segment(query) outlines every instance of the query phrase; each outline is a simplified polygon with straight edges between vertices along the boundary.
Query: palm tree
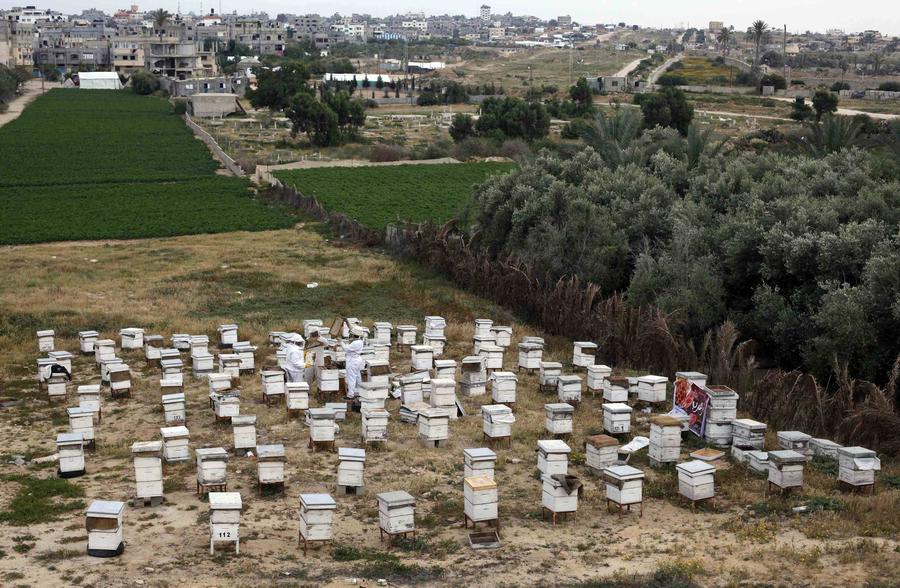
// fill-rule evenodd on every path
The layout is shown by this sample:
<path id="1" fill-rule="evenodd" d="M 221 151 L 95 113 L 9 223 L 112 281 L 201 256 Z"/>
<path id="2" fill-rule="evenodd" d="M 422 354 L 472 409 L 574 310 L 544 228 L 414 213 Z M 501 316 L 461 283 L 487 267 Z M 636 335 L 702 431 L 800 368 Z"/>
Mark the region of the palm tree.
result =
<path id="1" fill-rule="evenodd" d="M 626 151 L 633 141 L 640 135 L 643 121 L 639 109 L 618 105 L 614 105 L 611 114 L 598 113 L 591 125 L 583 132 L 582 138 L 597 151 L 610 167 L 616 167 L 628 163 L 629 157 Z"/>
<path id="2" fill-rule="evenodd" d="M 827 115 L 818 123 L 811 124 L 803 139 L 808 149 L 812 154 L 820 157 L 852 146 L 856 143 L 861 131 L 861 126 L 859 122 L 850 117 Z"/>
<path id="3" fill-rule="evenodd" d="M 718 34 L 717 40 L 722 47 L 726 55 L 728 54 L 729 48 L 730 43 L 732 38 L 731 32 L 728 27 L 723 27 Z"/>
<path id="4" fill-rule="evenodd" d="M 172 16 L 167 10 L 160 8 L 151 12 L 150 15 L 156 29 L 158 30 L 165 26 L 168 23 Z M 161 38 L 161 31 L 160 33 L 159 33 Z"/>
<path id="5" fill-rule="evenodd" d="M 689 169 L 695 168 L 700 162 L 702 156 L 706 155 L 713 157 L 720 152 L 725 143 L 724 139 L 716 144 L 713 143 L 713 129 L 708 127 L 701 130 L 697 123 L 693 123 L 689 126 L 687 135 L 684 141 L 684 157 Z"/>
<path id="6" fill-rule="evenodd" d="M 758 68 L 759 62 L 760 47 L 763 39 L 764 38 L 769 27 L 763 20 L 755 20 L 748 31 L 749 36 L 753 39 L 755 46 L 755 55 L 754 66 Z"/>

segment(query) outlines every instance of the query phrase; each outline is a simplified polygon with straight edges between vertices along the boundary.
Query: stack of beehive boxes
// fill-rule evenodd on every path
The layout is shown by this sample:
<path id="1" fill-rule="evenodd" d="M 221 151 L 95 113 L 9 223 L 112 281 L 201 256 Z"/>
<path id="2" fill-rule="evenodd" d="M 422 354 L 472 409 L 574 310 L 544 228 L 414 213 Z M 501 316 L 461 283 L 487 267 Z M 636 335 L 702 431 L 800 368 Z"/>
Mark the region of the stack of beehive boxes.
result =
<path id="1" fill-rule="evenodd" d="M 260 486 L 265 485 L 278 485 L 283 486 L 284 482 L 284 467 L 286 459 L 284 446 L 281 444 L 270 444 L 256 446 L 256 453 L 258 464 L 258 482 Z"/>
<path id="2" fill-rule="evenodd" d="M 768 474 L 768 452 L 759 450 L 746 451 L 744 455 L 748 467 L 751 471 L 757 474 Z"/>
<path id="3" fill-rule="evenodd" d="M 479 356 L 483 358 L 485 367 L 487 370 L 494 371 L 503 369 L 503 356 L 504 348 L 492 343 L 486 343 L 479 346 L 477 353 Z"/>
<path id="4" fill-rule="evenodd" d="M 373 335 L 373 343 L 379 345 L 384 345 L 391 346 L 391 336 L 393 328 L 391 322 L 375 322 L 373 326 L 374 330 Z"/>
<path id="5" fill-rule="evenodd" d="M 464 478 L 475 476 L 485 476 L 493 479 L 495 466 L 497 457 L 495 452 L 488 448 L 470 448 L 464 450 Z"/>
<path id="6" fill-rule="evenodd" d="M 397 337 L 397 346 L 411 346 L 416 344 L 416 337 L 417 327 L 413 325 L 399 325 L 396 327 Z"/>
<path id="7" fill-rule="evenodd" d="M 197 479 L 197 487 L 198 493 L 204 493 L 208 487 L 213 487 L 222 489 L 226 488 L 228 453 L 223 447 L 212 447 L 210 448 L 199 448 L 195 450 L 196 469 Z"/>
<path id="8" fill-rule="evenodd" d="M 553 514 L 554 522 L 557 514 L 565 514 L 577 512 L 578 502 L 578 490 L 567 488 L 564 482 L 548 474 L 542 474 L 541 478 L 542 482 L 542 508 Z"/>
<path id="9" fill-rule="evenodd" d="M 233 430 L 234 451 L 239 455 L 254 449 L 257 445 L 256 424 L 256 415 L 238 415 L 232 417 L 231 422 Z"/>
<path id="10" fill-rule="evenodd" d="M 582 395 L 582 380 L 580 376 L 574 375 L 561 375 L 557 377 L 557 392 L 559 401 L 563 403 L 576 403 L 581 401 Z"/>
<path id="11" fill-rule="evenodd" d="M 55 334 L 54 330 L 40 330 L 36 332 L 38 343 L 38 350 L 41 352 L 47 352 L 55 350 Z"/>
<path id="12" fill-rule="evenodd" d="M 511 437 L 511 427 L 515 421 L 515 417 L 509 407 L 502 404 L 496 405 L 485 405 L 481 407 L 483 418 L 483 432 L 486 437 L 490 439 L 502 439 Z"/>
<path id="13" fill-rule="evenodd" d="M 491 333 L 491 329 L 493 325 L 493 321 L 489 319 L 475 319 L 475 329 L 474 336 L 485 338 L 486 340 L 495 341 Z"/>
<path id="14" fill-rule="evenodd" d="M 603 390 L 603 401 L 610 403 L 627 403 L 629 394 L 629 383 L 627 377 L 615 377 L 611 376 L 604 379 Z"/>
<path id="15" fill-rule="evenodd" d="M 429 407 L 418 411 L 418 435 L 421 443 L 427 447 L 434 447 L 441 446 L 445 443 L 449 436 L 449 416 L 446 409 L 442 408 Z"/>
<path id="16" fill-rule="evenodd" d="M 568 457 L 571 452 L 571 448 L 563 441 L 555 439 L 541 440 L 537 441 L 538 449 L 538 455 L 537 466 L 539 471 L 543 474 L 551 475 L 568 473 Z"/>
<path id="17" fill-rule="evenodd" d="M 699 460 L 692 460 L 677 465 L 679 493 L 693 502 L 711 498 L 715 496 L 714 483 L 715 466 L 707 462 Z"/>
<path id="18" fill-rule="evenodd" d="M 733 446 L 743 449 L 755 449 L 760 450 L 764 449 L 767 424 L 751 419 L 736 419 L 732 421 Z"/>
<path id="19" fill-rule="evenodd" d="M 638 377 L 638 399 L 643 402 L 650 403 L 663 403 L 666 399 L 666 391 L 668 379 L 662 376 L 648 375 Z"/>
<path id="20" fill-rule="evenodd" d="M 219 542 L 233 542 L 235 546 L 235 552 L 239 555 L 240 545 L 240 519 L 242 507 L 241 494 L 236 492 L 209 492 L 210 554 L 214 555 L 214 543 Z"/>
<path id="21" fill-rule="evenodd" d="M 286 396 L 286 406 L 288 411 L 305 410 L 309 408 L 309 385 L 305 382 L 289 382 L 285 384 Z"/>
<path id="22" fill-rule="evenodd" d="M 594 364 L 586 368 L 587 375 L 586 384 L 588 390 L 594 395 L 599 392 L 601 393 L 604 389 L 606 379 L 612 376 L 612 369 L 608 366 L 600 364 Z"/>
<path id="23" fill-rule="evenodd" d="M 186 419 L 185 397 L 184 393 L 163 394 L 161 398 L 164 412 L 164 422 L 168 425 L 179 424 L 183 424 Z"/>
<path id="24" fill-rule="evenodd" d="M 777 431 L 777 439 L 779 447 L 786 450 L 791 450 L 801 454 L 806 457 L 810 457 L 812 453 L 810 446 L 811 436 L 799 431 Z"/>
<path id="25" fill-rule="evenodd" d="M 457 418 L 456 399 L 456 382 L 452 380 L 436 379 L 432 379 L 431 383 L 430 406 L 445 410 L 449 418 L 454 420 Z"/>
<path id="26" fill-rule="evenodd" d="M 234 344 L 238 342 L 238 325 L 234 324 L 223 324 L 218 327 L 219 343 L 219 348 L 231 348 Z"/>
<path id="27" fill-rule="evenodd" d="M 607 501 L 616 504 L 619 508 L 636 504 L 642 504 L 642 488 L 645 475 L 640 469 L 627 465 L 614 465 L 606 468 L 603 472 L 603 476 L 606 488 Z"/>
<path id="28" fill-rule="evenodd" d="M 368 380 L 359 383 L 357 387 L 357 393 L 360 403 L 361 411 L 370 410 L 377 410 L 384 409 L 389 392 L 389 388 Z"/>
<path id="29" fill-rule="evenodd" d="M 87 554 L 94 557 L 111 557 L 119 555 L 123 552 L 125 547 L 124 538 L 124 519 L 123 515 L 125 506 L 124 502 L 100 500 L 93 500 L 87 510 L 86 515 L 85 526 L 88 532 Z"/>
<path id="30" fill-rule="evenodd" d="M 680 457 L 681 435 L 681 424 L 679 420 L 669 416 L 661 415 L 651 418 L 649 452 L 650 464 L 654 466 L 670 463 L 676 463 Z"/>
<path id="31" fill-rule="evenodd" d="M 498 504 L 499 498 L 497 484 L 493 477 L 483 476 L 473 476 L 464 478 L 464 513 L 468 520 L 474 523 L 494 521 L 498 520 Z"/>
<path id="32" fill-rule="evenodd" d="M 191 335 L 186 333 L 177 333 L 170 336 L 171 348 L 172 348 L 180 352 L 188 351 L 189 352 L 191 348 Z"/>
<path id="33" fill-rule="evenodd" d="M 469 397 L 473 397 L 482 395 L 486 393 L 487 373 L 484 358 L 479 356 L 468 356 L 463 358 L 461 366 L 461 379 L 460 383 L 463 394 Z"/>
<path id="34" fill-rule="evenodd" d="M 99 423 L 102 419 L 101 396 L 101 390 L 99 385 L 95 384 L 89 385 L 81 385 L 77 387 L 77 392 L 79 403 L 79 407 L 90 410 L 94 413 L 96 421 Z"/>
<path id="35" fill-rule="evenodd" d="M 768 475 L 768 482 L 778 487 L 783 490 L 803 486 L 803 472 L 806 456 L 793 450 L 768 451 L 768 460 L 769 464 Z"/>
<path id="36" fill-rule="evenodd" d="M 602 403 L 603 413 L 603 426 L 605 431 L 614 435 L 625 434 L 629 433 L 631 429 L 631 422 L 632 408 L 624 403 Z"/>
<path id="37" fill-rule="evenodd" d="M 601 434 L 587 437 L 585 444 L 585 465 L 596 475 L 600 475 L 605 468 L 615 463 L 618 459 L 618 454 L 619 444 L 618 440 L 610 436 Z"/>
<path id="38" fill-rule="evenodd" d="M 340 387 L 340 370 L 338 369 L 317 365 L 316 374 L 318 389 L 320 392 L 333 393 L 339 391 Z"/>
<path id="39" fill-rule="evenodd" d="M 853 487 L 875 486 L 875 473 L 881 469 L 881 464 L 876 452 L 862 447 L 855 446 L 837 448 L 839 469 L 838 480 Z"/>
<path id="40" fill-rule="evenodd" d="M 126 364 L 122 363 L 110 364 L 107 369 L 108 373 L 111 392 L 112 396 L 130 395 L 132 384 L 130 370 Z"/>
<path id="41" fill-rule="evenodd" d="M 574 407 L 567 403 L 549 403 L 544 405 L 545 411 L 545 427 L 548 432 L 553 435 L 570 435 L 573 431 L 574 411 Z"/>
<path id="42" fill-rule="evenodd" d="M 216 393 L 213 397 L 213 405 L 214 413 L 217 419 L 230 419 L 240 414 L 240 392 L 236 390 L 220 393 Z"/>
<path id="43" fill-rule="evenodd" d="M 822 457 L 837 460 L 838 458 L 838 450 L 843 447 L 839 444 L 831 440 L 822 438 L 811 438 L 809 444 L 810 451 L 814 457 Z"/>
<path id="44" fill-rule="evenodd" d="M 129 327 L 120 330 L 121 350 L 130 350 L 141 349 L 143 346 L 144 329 L 141 328 Z"/>
<path id="45" fill-rule="evenodd" d="M 493 336 L 496 345 L 504 349 L 505 349 L 511 346 L 512 336 L 512 327 L 508 326 L 501 326 L 493 325 L 490 330 L 490 334 Z"/>
<path id="46" fill-rule="evenodd" d="M 284 397 L 286 392 L 285 383 L 285 373 L 281 370 L 261 370 L 260 374 L 263 397 L 267 405 L 273 400 L 279 401 Z"/>
<path id="47" fill-rule="evenodd" d="M 220 353 L 219 358 L 219 372 L 227 374 L 237 379 L 240 375 L 241 365 L 241 356 L 236 353 Z"/>
<path id="48" fill-rule="evenodd" d="M 304 319 L 303 322 L 303 334 L 304 338 L 308 339 L 313 333 L 313 331 L 318 332 L 323 327 L 323 323 L 321 319 Z"/>
<path id="49" fill-rule="evenodd" d="M 190 436 L 189 431 L 185 426 L 176 426 L 172 427 L 164 427 L 160 429 L 163 445 L 163 457 L 167 463 L 186 461 L 190 460 L 189 440 Z"/>
<path id="50" fill-rule="evenodd" d="M 163 357 L 160 361 L 161 370 L 163 379 L 183 382 L 183 376 L 182 372 L 183 366 L 183 361 L 179 358 L 167 358 Z"/>
<path id="51" fill-rule="evenodd" d="M 434 352 L 433 348 L 428 345 L 413 345 L 411 348 L 411 368 L 415 371 L 430 371 L 433 366 Z"/>
<path id="52" fill-rule="evenodd" d="M 338 451 L 339 464 L 337 474 L 337 483 L 338 489 L 350 494 L 357 494 L 361 493 L 364 487 L 364 477 L 365 449 L 357 448 L 340 447 Z"/>
<path id="53" fill-rule="evenodd" d="M 424 399 L 423 387 L 424 373 L 416 373 L 402 376 L 398 378 L 401 394 L 401 403 L 404 405 L 410 405 L 422 403 Z"/>
<path id="54" fill-rule="evenodd" d="M 192 372 L 195 377 L 205 374 L 211 373 L 214 369 L 214 357 L 208 350 L 196 348 L 191 350 L 192 368 Z"/>
<path id="55" fill-rule="evenodd" d="M 329 494 L 300 494 L 300 521 L 299 532 L 304 541 L 330 541 L 333 537 L 332 526 L 334 514 L 337 504 Z"/>
<path id="56" fill-rule="evenodd" d="M 364 443 L 373 442 L 383 442 L 387 440 L 388 421 L 390 413 L 383 408 L 365 408 L 361 410 L 361 429 L 362 439 Z"/>
<path id="57" fill-rule="evenodd" d="M 162 499 L 163 495 L 163 481 L 161 451 L 163 444 L 159 441 L 150 441 L 146 442 L 137 442 L 133 444 L 131 449 L 134 463 L 136 488 L 136 498 L 145 500 Z"/>
<path id="58" fill-rule="evenodd" d="M 457 364 L 456 360 L 448 359 L 436 359 L 434 362 L 434 378 L 445 379 L 456 379 Z"/>
<path id="59" fill-rule="evenodd" d="M 737 410 L 738 394 L 733 390 L 725 386 L 708 386 L 707 391 L 709 398 L 704 435 L 705 439 L 710 443 L 721 446 L 726 446 L 732 444 L 733 432 L 732 421 L 737 418 Z"/>
<path id="60" fill-rule="evenodd" d="M 99 337 L 99 333 L 97 331 L 89 330 L 79 332 L 79 348 L 81 353 L 86 355 L 94 353 L 94 344 Z"/>
<path id="61" fill-rule="evenodd" d="M 123 365 L 124 363 L 121 358 L 114 357 L 104 359 L 99 362 L 101 380 L 101 384 L 108 386 L 110 385 L 110 369 L 114 366 Z"/>
<path id="62" fill-rule="evenodd" d="M 490 377 L 491 383 L 492 399 L 495 404 L 501 404 L 514 405 L 516 401 L 517 378 L 514 372 L 498 371 L 494 371 Z"/>
<path id="63" fill-rule="evenodd" d="M 164 340 L 162 336 L 155 335 L 144 336 L 144 354 L 148 365 L 155 367 L 159 367 L 159 363 L 161 358 L 161 351 L 164 345 Z"/>
<path id="64" fill-rule="evenodd" d="M 391 535 L 413 532 L 415 528 L 414 514 L 415 500 L 410 494 L 404 491 L 392 491 L 378 494 L 377 499 L 379 510 L 379 525 L 381 532 Z"/>
<path id="65" fill-rule="evenodd" d="M 333 442 L 335 438 L 335 412 L 327 408 L 310 408 L 306 411 L 307 419 L 307 423 L 310 428 L 310 440 L 317 443 Z"/>
<path id="66" fill-rule="evenodd" d="M 67 408 L 67 411 L 71 432 L 81 434 L 85 444 L 95 445 L 94 416 L 94 412 L 90 408 L 74 407 Z"/>
<path id="67" fill-rule="evenodd" d="M 110 339 L 97 339 L 94 343 L 94 352 L 95 360 L 99 366 L 101 361 L 111 359 L 115 357 L 115 342 Z"/>
<path id="68" fill-rule="evenodd" d="M 69 377 L 63 373 L 52 373 L 46 379 L 46 384 L 49 398 L 51 401 L 56 398 L 67 398 L 69 379 Z"/>
<path id="69" fill-rule="evenodd" d="M 67 478 L 80 476 L 85 473 L 84 446 L 83 438 L 81 433 L 58 433 L 56 439 L 56 445 L 58 457 L 58 475 L 62 478 Z"/>
<path id="70" fill-rule="evenodd" d="M 579 341 L 574 342 L 573 358 L 572 363 L 575 368 L 586 368 L 595 364 L 595 360 L 598 346 L 594 342 Z"/>
<path id="71" fill-rule="evenodd" d="M 518 343 L 518 369 L 535 370 L 540 369 L 542 359 L 543 345 L 535 342 L 523 342 Z"/>

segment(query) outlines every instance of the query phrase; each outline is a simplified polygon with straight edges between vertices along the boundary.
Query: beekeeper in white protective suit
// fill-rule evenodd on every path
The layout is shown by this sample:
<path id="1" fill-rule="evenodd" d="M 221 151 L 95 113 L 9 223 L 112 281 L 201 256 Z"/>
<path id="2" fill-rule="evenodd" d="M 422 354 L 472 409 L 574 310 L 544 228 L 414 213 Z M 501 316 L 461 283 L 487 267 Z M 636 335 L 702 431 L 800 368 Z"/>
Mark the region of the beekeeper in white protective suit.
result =
<path id="1" fill-rule="evenodd" d="M 289 339 L 283 346 L 285 353 L 284 368 L 287 375 L 288 382 L 304 382 L 305 369 L 306 367 L 304 355 L 304 350 L 305 342 L 302 336 L 295 333 Z"/>
<path id="2" fill-rule="evenodd" d="M 360 354 L 363 348 L 363 340 L 357 339 L 343 346 L 345 353 L 345 368 L 346 398 L 351 399 L 356 398 L 356 390 L 361 378 L 362 360 Z"/>

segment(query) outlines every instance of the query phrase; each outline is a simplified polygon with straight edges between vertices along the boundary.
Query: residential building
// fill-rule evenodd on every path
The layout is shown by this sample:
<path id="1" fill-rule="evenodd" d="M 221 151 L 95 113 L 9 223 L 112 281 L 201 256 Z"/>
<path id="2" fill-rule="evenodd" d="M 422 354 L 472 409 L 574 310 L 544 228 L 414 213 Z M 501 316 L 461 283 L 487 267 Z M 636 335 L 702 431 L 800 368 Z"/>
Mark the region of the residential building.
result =
<path id="1" fill-rule="evenodd" d="M 34 6 L 27 6 L 23 7 L 15 7 L 3 13 L 4 18 L 19 23 L 27 25 L 33 25 L 39 22 L 64 20 L 63 15 L 58 12 L 50 10 L 38 9 Z"/>
<path id="2" fill-rule="evenodd" d="M 145 49 L 147 38 L 139 36 L 126 36 L 111 39 L 111 51 L 112 63 L 114 71 L 124 73 L 128 73 L 145 67 Z"/>
<path id="3" fill-rule="evenodd" d="M 558 27 L 562 28 L 567 27 L 572 27 L 572 17 L 569 15 L 561 15 L 563 16 L 558 16 L 557 21 Z"/>
<path id="4" fill-rule="evenodd" d="M 724 21 L 710 21 L 709 23 L 708 30 L 711 34 L 716 35 L 724 28 Z"/>
<path id="5" fill-rule="evenodd" d="M 0 64 L 8 67 L 13 65 L 13 47 L 14 43 L 13 39 L 12 28 L 10 21 L 0 18 Z"/>
<path id="6" fill-rule="evenodd" d="M 147 69 L 164 76 L 180 80 L 214 75 L 217 70 L 214 50 L 204 50 L 199 40 L 195 39 L 194 30 L 182 24 L 176 24 L 172 26 L 154 30 L 149 38 L 145 55 L 145 61 Z"/>
<path id="7" fill-rule="evenodd" d="M 486 23 L 491 21 L 491 7 L 488 5 L 481 5 L 480 10 L 480 18 L 482 22 Z"/>
<path id="8" fill-rule="evenodd" d="M 282 55 L 285 47 L 286 31 L 276 22 L 266 22 L 255 20 L 241 20 L 230 25 L 230 39 L 248 46 L 256 53 L 262 55 Z"/>

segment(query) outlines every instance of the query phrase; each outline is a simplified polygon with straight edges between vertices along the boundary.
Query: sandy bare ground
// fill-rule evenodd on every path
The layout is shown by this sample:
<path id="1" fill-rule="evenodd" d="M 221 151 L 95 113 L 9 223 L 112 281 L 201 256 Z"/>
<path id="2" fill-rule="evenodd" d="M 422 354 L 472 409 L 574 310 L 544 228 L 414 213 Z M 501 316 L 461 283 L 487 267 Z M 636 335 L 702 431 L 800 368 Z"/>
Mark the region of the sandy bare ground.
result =
<path id="1" fill-rule="evenodd" d="M 256 462 L 250 457 L 233 457 L 228 464 L 228 489 L 241 492 L 244 503 L 241 556 L 225 551 L 209 556 L 207 503 L 194 494 L 194 465 L 165 465 L 166 504 L 156 508 L 126 508 L 126 552 L 117 559 L 96 559 L 85 556 L 84 514 L 79 510 L 62 513 L 58 520 L 18 528 L 0 523 L 0 585 L 205 586 L 332 586 L 371 585 L 379 577 L 404 586 L 573 585 L 585 580 L 651 573 L 660 565 L 679 561 L 701 570 L 694 580 L 705 586 L 728 586 L 754 582 L 774 585 L 849 586 L 869 580 L 892 584 L 900 573 L 897 535 L 900 491 L 883 484 L 875 496 L 853 496 L 836 491 L 833 476 L 808 467 L 804 496 L 790 499 L 764 498 L 764 481 L 725 461 L 717 473 L 717 501 L 693 511 L 676 496 L 671 472 L 651 470 L 640 455 L 633 462 L 646 471 L 644 517 L 607 513 L 602 482 L 580 465 L 584 436 L 601 431 L 600 399 L 588 396 L 576 409 L 572 471 L 586 486 L 576 519 L 553 526 L 540 517 L 541 485 L 534 479 L 536 440 L 545 438 L 543 405 L 556 397 L 538 392 L 536 376 L 521 374 L 511 447 L 496 449 L 503 547 L 495 551 L 471 552 L 462 523 L 463 448 L 482 446 L 482 425 L 476 410 L 491 397 L 463 398 L 469 416 L 452 423 L 448 448 L 425 450 L 417 445 L 415 426 L 399 422 L 397 400 L 387 402 L 392 415 L 387 448 L 368 451 L 365 495 L 357 497 L 336 496 L 335 545 L 355 547 L 366 559 L 338 562 L 330 545 L 304 555 L 297 545 L 299 493 L 335 491 L 336 454 L 310 452 L 306 447 L 308 431 L 298 420 L 289 420 L 283 407 L 262 404 L 258 375 L 242 376 L 241 413 L 258 415 L 258 443 L 283 443 L 287 449 L 286 494 L 260 498 L 256 492 Z M 67 429 L 63 404 L 49 405 L 35 384 L 36 328 L 57 328 L 59 348 L 77 350 L 76 331 L 92 325 L 115 337 L 119 327 L 139 325 L 167 336 L 177 331 L 214 336 L 217 324 L 238 321 L 241 335 L 259 345 L 257 366 L 274 363 L 274 350 L 264 343 L 269 330 L 299 329 L 303 317 L 329 320 L 338 308 L 365 321 L 420 322 L 423 315 L 437 313 L 449 318 L 447 356 L 458 359 L 470 353 L 474 318 L 489 317 L 513 327 L 515 339 L 539 333 L 490 303 L 457 289 L 419 268 L 403 265 L 374 251 L 335 246 L 307 226 L 291 230 L 103 243 L 60 243 L 4 248 L 0 261 L 0 349 L 0 395 L 24 400 L 20 406 L 0 410 L 0 513 L 6 511 L 20 486 L 6 475 L 55 476 L 55 467 L 7 464 L 9 455 L 52 455 L 55 435 Z M 129 500 L 134 494 L 131 442 L 157 438 L 162 424 L 157 369 L 147 367 L 140 352 L 120 352 L 133 372 L 133 397 L 115 402 L 104 392 L 102 421 L 97 427 L 98 448 L 87 453 L 87 475 L 73 481 L 91 499 Z M 389 552 L 379 540 L 375 493 L 404 488 L 415 496 L 420 541 L 413 550 L 396 548 Z M 233 445 L 231 427 L 213 420 L 205 381 L 185 373 L 191 447 Z M 839 500 L 845 509 L 798 516 L 783 513 L 813 497 Z M 75 356 L 73 385 L 99 381 L 97 368 L 90 357 Z M 545 359 L 571 362 L 571 340 L 548 336 Z M 351 415 L 340 431 L 338 446 L 359 446 L 359 416 Z M 409 371 L 408 353 L 393 350 L 390 363 L 397 374 Z M 647 435 L 647 414 L 635 411 L 634 432 Z M 504 366 L 514 368 L 517 354 L 507 351 Z M 897 464 L 885 461 L 885 473 L 897 475 Z M 319 281 L 319 289 L 306 290 L 309 281 Z"/>
<path id="2" fill-rule="evenodd" d="M 0 127 L 16 119 L 24 110 L 26 106 L 43 93 L 53 88 L 61 87 L 60 83 L 46 82 L 42 91 L 42 85 L 40 80 L 33 79 L 26 82 L 23 86 L 20 95 L 11 102 L 6 112 L 0 113 Z"/>

